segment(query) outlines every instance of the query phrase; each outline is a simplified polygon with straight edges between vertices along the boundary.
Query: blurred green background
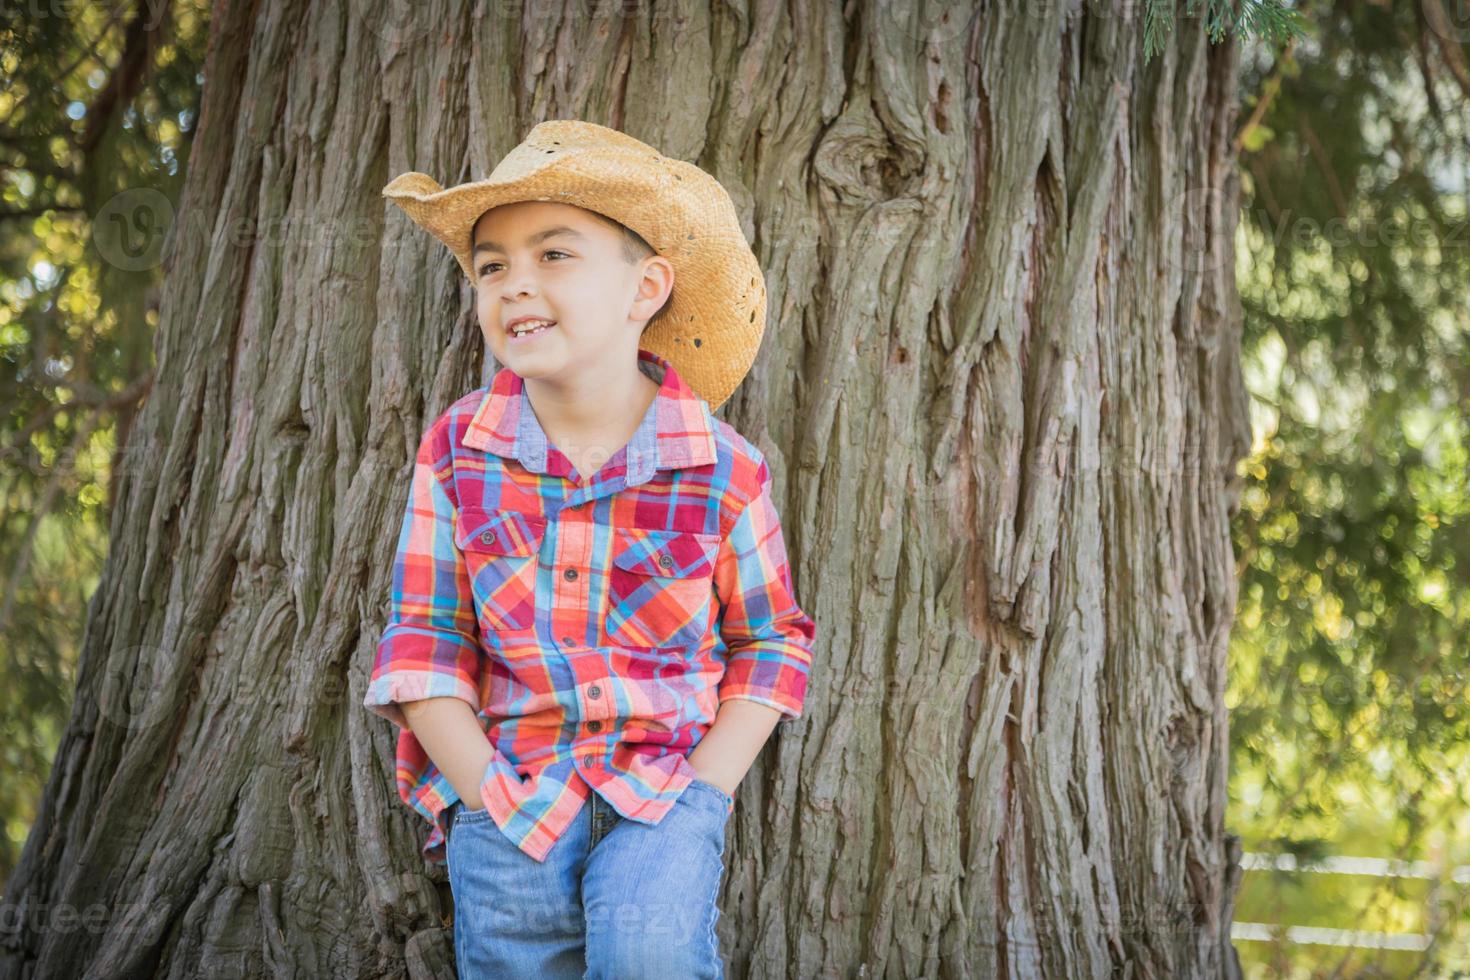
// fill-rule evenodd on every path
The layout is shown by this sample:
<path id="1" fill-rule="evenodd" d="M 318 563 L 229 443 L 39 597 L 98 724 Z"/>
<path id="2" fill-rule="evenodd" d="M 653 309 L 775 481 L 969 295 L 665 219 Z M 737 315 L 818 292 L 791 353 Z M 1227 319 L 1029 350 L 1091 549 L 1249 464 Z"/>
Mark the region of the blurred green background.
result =
<path id="1" fill-rule="evenodd" d="M 1237 241 L 1254 443 L 1234 532 L 1242 588 L 1231 652 L 1231 830 L 1244 838 L 1247 870 L 1232 930 L 1248 977 L 1470 976 L 1470 696 L 1466 636 L 1470 615 L 1466 410 L 1470 403 L 1470 231 L 1466 209 L 1470 154 L 1470 7 L 1462 1 L 1300 3 L 1306 33 L 1283 44 L 1257 36 L 1244 41 L 1239 124 L 1243 208 Z M 67 717 L 82 626 L 107 547 L 112 474 L 126 457 L 128 426 L 150 388 L 161 264 L 133 272 L 100 260 L 92 235 L 147 236 L 118 217 L 118 194 L 150 194 L 177 203 L 205 79 L 208 3 L 58 4 L 47 17 L 20 3 L 0 8 L 0 416 L 0 653 L 1 685 L 0 879 L 15 866 Z M 1178 19 L 1174 30 L 1201 29 L 1198 20 Z"/>

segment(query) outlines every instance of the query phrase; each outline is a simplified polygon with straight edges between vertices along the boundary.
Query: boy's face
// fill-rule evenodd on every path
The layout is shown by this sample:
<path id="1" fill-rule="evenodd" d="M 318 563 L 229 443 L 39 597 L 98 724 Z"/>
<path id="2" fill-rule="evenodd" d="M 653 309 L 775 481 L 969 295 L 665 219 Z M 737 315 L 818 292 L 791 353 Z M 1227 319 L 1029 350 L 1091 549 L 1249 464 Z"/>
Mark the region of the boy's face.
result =
<path id="1" fill-rule="evenodd" d="M 522 377 L 568 381 L 596 376 L 596 372 L 635 366 L 642 324 L 662 306 L 673 284 L 673 266 L 662 256 L 652 255 L 631 264 L 624 256 L 624 235 L 614 223 L 581 208 L 561 203 L 532 201 L 501 205 L 483 214 L 472 231 L 477 313 L 482 332 L 496 360 Z M 516 336 L 506 331 L 514 319 L 529 316 L 553 321 L 553 326 Z"/>

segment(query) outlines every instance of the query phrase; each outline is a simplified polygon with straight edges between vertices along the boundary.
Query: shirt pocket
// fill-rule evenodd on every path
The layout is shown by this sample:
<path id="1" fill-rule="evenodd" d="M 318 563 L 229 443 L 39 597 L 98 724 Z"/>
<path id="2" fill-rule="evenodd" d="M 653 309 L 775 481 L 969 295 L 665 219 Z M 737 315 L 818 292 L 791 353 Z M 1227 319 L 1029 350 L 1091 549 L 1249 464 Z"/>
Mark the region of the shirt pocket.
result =
<path id="1" fill-rule="evenodd" d="M 533 628 L 535 619 L 535 591 L 538 557 L 548 520 L 541 516 L 506 510 L 484 510 L 472 507 L 462 507 L 457 518 L 456 543 L 463 555 L 482 630 L 491 631 L 523 630 Z"/>
<path id="2" fill-rule="evenodd" d="M 612 562 L 608 573 L 607 610 L 602 622 L 607 641 L 613 645 L 644 648 L 698 645 L 709 631 L 714 589 L 714 569 L 721 538 L 714 534 L 633 528 L 614 528 Z"/>

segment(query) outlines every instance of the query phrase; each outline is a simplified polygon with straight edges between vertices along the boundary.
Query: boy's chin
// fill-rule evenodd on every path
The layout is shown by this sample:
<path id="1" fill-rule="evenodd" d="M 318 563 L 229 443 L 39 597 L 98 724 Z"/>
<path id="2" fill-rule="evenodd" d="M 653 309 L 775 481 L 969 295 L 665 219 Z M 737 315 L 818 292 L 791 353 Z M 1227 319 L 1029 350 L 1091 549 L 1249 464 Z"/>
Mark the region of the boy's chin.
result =
<path id="1" fill-rule="evenodd" d="M 514 369 L 516 373 L 526 377 L 539 377 L 551 375 L 563 368 L 568 360 L 567 352 L 558 345 L 554 346 L 549 344 L 529 345 L 523 350 L 508 344 L 502 346 L 496 356 L 499 362 Z"/>
<path id="2" fill-rule="evenodd" d="M 551 380 L 560 377 L 570 377 L 573 370 L 578 376 L 589 371 L 594 377 L 603 374 L 612 377 L 625 368 L 632 368 L 636 363 L 636 348 L 629 351 L 607 342 L 585 337 L 575 338 L 575 343 L 568 343 L 569 338 L 552 336 L 523 346 L 507 341 L 491 348 L 498 362 L 523 378 Z"/>

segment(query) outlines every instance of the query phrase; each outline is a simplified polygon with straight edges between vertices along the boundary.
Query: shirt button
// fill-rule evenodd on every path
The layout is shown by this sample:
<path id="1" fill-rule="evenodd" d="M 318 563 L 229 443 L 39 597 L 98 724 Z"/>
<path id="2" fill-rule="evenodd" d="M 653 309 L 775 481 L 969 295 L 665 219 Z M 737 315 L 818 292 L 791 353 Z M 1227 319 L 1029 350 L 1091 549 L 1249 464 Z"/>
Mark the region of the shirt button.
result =
<path id="1" fill-rule="evenodd" d="M 564 571 L 564 578 L 569 581 L 574 580 L 579 576 L 575 568 L 569 568 Z"/>
<path id="2" fill-rule="evenodd" d="M 669 568 L 673 566 L 674 561 L 670 555 L 661 555 L 658 560 L 659 565 L 664 568 Z"/>
<path id="3" fill-rule="evenodd" d="M 572 637 L 563 636 L 561 639 L 562 644 L 568 646 L 573 645 L 574 641 Z"/>
<path id="4" fill-rule="evenodd" d="M 597 699 L 600 695 L 600 686 L 594 684 L 589 687 L 588 692 L 590 698 Z"/>
<path id="5" fill-rule="evenodd" d="M 492 532 L 486 531 L 479 536 L 481 541 L 484 543 L 493 543 L 495 539 Z"/>
<path id="6" fill-rule="evenodd" d="M 590 755 L 584 758 L 584 764 L 589 767 L 596 767 L 598 763 L 597 757 Z"/>
<path id="7" fill-rule="evenodd" d="M 601 721 L 593 720 L 588 725 L 589 730 L 593 732 L 599 732 L 602 727 Z"/>

